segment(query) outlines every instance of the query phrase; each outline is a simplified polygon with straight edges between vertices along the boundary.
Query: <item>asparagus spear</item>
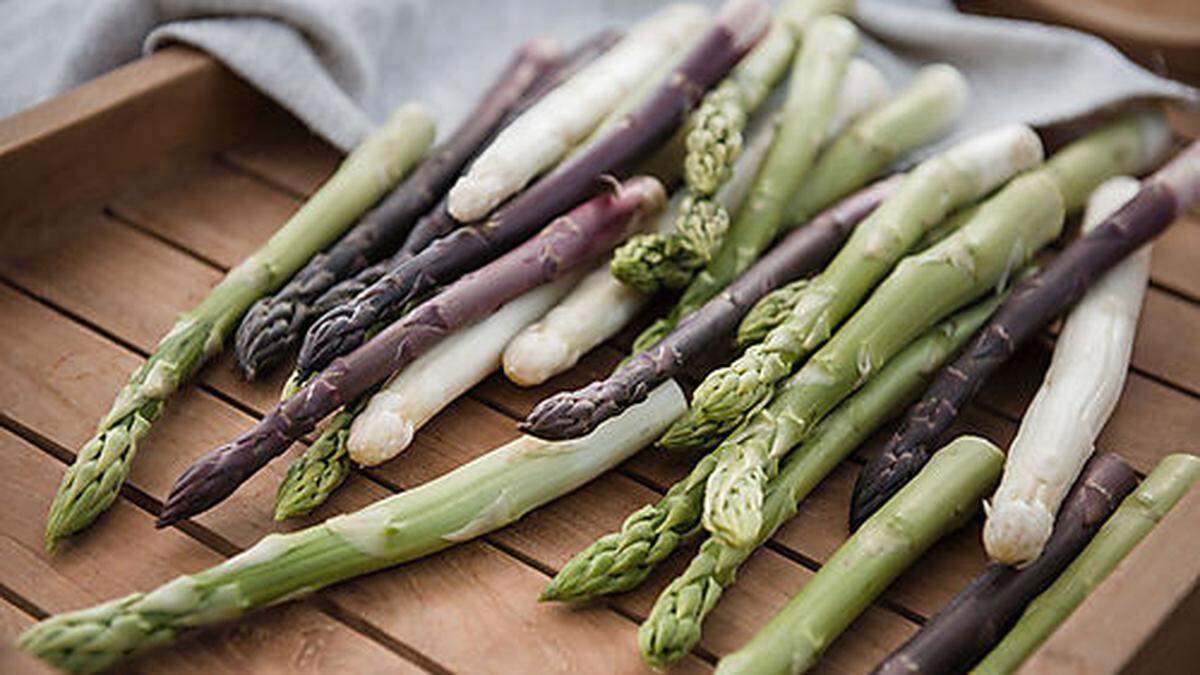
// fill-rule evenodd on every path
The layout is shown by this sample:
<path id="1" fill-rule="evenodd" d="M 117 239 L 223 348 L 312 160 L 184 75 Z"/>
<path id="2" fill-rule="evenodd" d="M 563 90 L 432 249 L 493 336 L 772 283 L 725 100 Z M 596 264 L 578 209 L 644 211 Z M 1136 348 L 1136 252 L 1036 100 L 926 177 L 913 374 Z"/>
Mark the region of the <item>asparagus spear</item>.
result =
<path id="1" fill-rule="evenodd" d="M 753 546 L 733 549 L 714 538 L 707 539 L 686 572 L 663 592 L 642 629 L 647 659 L 659 666 L 689 652 L 699 639 L 701 621 L 747 557 L 795 513 L 797 504 L 849 453 L 913 398 L 941 363 L 949 359 L 1000 303 L 997 296 L 966 310 L 943 322 L 909 345 L 857 393 L 837 408 L 798 450 L 790 454 L 777 479 L 770 485 L 764 506 L 765 524 Z M 630 590 L 640 584 L 658 563 L 685 541 L 700 533 L 704 485 L 716 461 L 711 453 L 699 461 L 688 476 L 676 483 L 658 503 L 644 507 L 628 517 L 619 532 L 603 536 L 571 559 L 543 591 L 542 600 L 579 601 Z M 706 600 L 697 604 L 689 601 L 699 592 Z"/>
<path id="2" fill-rule="evenodd" d="M 996 484 L 1004 455 L 986 439 L 963 435 L 947 445 L 923 471 L 858 532 L 851 536 L 778 614 L 744 647 L 720 660 L 716 671 L 722 675 L 738 673 L 798 673 L 810 669 L 833 640 L 899 575 L 941 537 L 963 525 L 974 514 L 984 495 Z"/>
<path id="3" fill-rule="evenodd" d="M 751 48 L 766 28 L 770 8 L 761 0 L 728 0 L 712 27 L 657 89 L 630 114 L 619 131 L 611 134 L 564 163 L 495 212 L 487 221 L 464 227 L 443 238 L 392 271 L 348 305 L 341 306 L 322 317 L 309 330 L 300 353 L 298 372 L 301 382 L 362 343 L 367 332 L 378 323 L 388 321 L 413 297 L 484 263 L 529 236 L 548 219 L 565 211 L 598 188 L 600 175 L 614 171 L 669 138 L 700 93 L 710 87 Z"/>
<path id="4" fill-rule="evenodd" d="M 696 390 L 689 414 L 673 426 L 659 444 L 666 448 L 710 447 L 770 398 L 778 381 L 790 374 L 800 360 L 820 347 L 930 226 L 943 220 L 950 211 L 990 192 L 1013 175 L 1041 161 L 1041 143 L 1029 128 L 1016 125 L 997 129 L 971 139 L 923 162 L 906 176 L 900 189 L 867 218 L 824 271 L 808 283 L 791 316 L 764 339 L 727 367 L 713 371 Z M 1001 265 L 1009 256 L 1007 247 L 997 252 Z"/>
<path id="5" fill-rule="evenodd" d="M 256 300 L 279 286 L 314 254 L 324 248 L 404 175 L 431 143 L 434 133 L 432 120 L 420 106 L 405 105 L 346 158 L 335 174 L 266 244 L 230 272 L 199 305 L 180 316 L 145 363 L 134 372 L 99 425 L 96 434 L 82 447 L 64 477 L 50 509 L 45 538 L 47 549 L 52 550 L 61 539 L 86 527 L 111 505 L 130 470 L 138 445 L 169 398 L 202 364 L 216 354 L 244 311 Z"/>
<path id="6" fill-rule="evenodd" d="M 811 179 L 804 182 L 788 204 L 786 227 L 802 224 L 826 205 L 846 195 L 884 170 L 904 153 L 921 146 L 947 133 L 961 115 L 968 97 L 968 86 L 965 79 L 957 69 L 945 64 L 935 64 L 921 68 L 906 88 L 892 100 L 861 117 L 822 153 L 811 173 Z"/>
<path id="7" fill-rule="evenodd" d="M 692 4 L 673 4 L 645 19 L 595 62 L 569 79 L 505 128 L 449 190 L 448 210 L 459 222 L 470 222 L 483 218 L 504 200 L 520 191 L 536 175 L 552 166 L 593 130 L 661 64 L 666 62 L 709 22 L 708 10 Z"/>
<path id="8" fill-rule="evenodd" d="M 807 436 L 823 416 L 915 337 L 953 310 L 995 288 L 1004 288 L 1011 273 L 1060 233 L 1063 220 L 1062 201 L 1051 181 L 1038 171 L 1020 177 L 983 205 L 977 215 L 952 236 L 927 251 L 905 259 L 836 334 L 776 395 L 777 403 L 754 414 L 720 445 L 718 463 L 706 485 L 704 528 L 733 545 L 747 545 L 761 528 L 764 487 L 777 471 L 778 463 L 790 448 Z M 668 441 L 670 429 L 660 442 Z"/>
<path id="9" fill-rule="evenodd" d="M 201 456 L 175 483 L 157 522 L 160 528 L 209 509 L 232 493 L 238 486 L 327 415 L 352 400 L 431 349 L 454 330 L 484 318 L 502 304 L 596 256 L 603 254 L 622 239 L 639 217 L 660 207 L 665 199 L 662 186 L 652 177 L 635 177 L 618 186 L 615 193 L 596 196 L 550 224 L 540 234 L 486 266 L 458 280 L 400 320 L 381 331 L 362 347 L 331 364 L 328 368 L 262 418 L 256 426 L 229 443 Z"/>
<path id="10" fill-rule="evenodd" d="M 696 271 L 709 263 L 723 241 L 730 225 L 729 210 L 720 198 L 723 188 L 716 198 L 689 191 L 673 232 L 654 235 L 644 235 L 621 249 L 623 259 L 619 265 L 614 265 L 614 272 L 626 281 L 625 274 L 636 273 L 627 281 L 644 292 L 655 292 L 664 288 L 679 288 L 688 284 Z M 887 97 L 887 83 L 877 69 L 860 59 L 852 59 L 847 66 L 826 138 L 836 137 L 844 124 Z"/>
<path id="11" fill-rule="evenodd" d="M 698 217 L 691 205 L 685 208 L 685 202 L 694 202 L 693 194 L 687 189 L 679 191 L 677 200 L 673 200 L 674 208 L 667 211 L 672 216 L 665 226 L 648 233 L 635 235 L 615 251 L 610 268 L 614 278 L 646 295 L 651 294 L 665 288 L 677 288 L 687 284 L 695 270 L 676 264 L 674 251 L 669 250 L 674 243 L 669 232 L 681 218 Z M 754 179 L 774 140 L 778 126 L 776 116 L 772 115 L 752 131 L 746 150 L 739 155 L 730 178 L 723 183 L 712 200 L 706 200 L 705 204 L 715 203 L 719 208 L 704 207 L 714 217 L 727 218 L 728 212 L 736 212 L 749 192 Z"/>
<path id="12" fill-rule="evenodd" d="M 422 486 L 379 501 L 359 511 L 329 519 L 322 524 L 286 534 L 271 534 L 232 559 L 197 574 L 181 576 L 151 592 L 134 594 L 90 608 L 54 616 L 34 626 L 21 637 L 20 646 L 60 668 L 77 672 L 94 672 L 113 665 L 135 653 L 174 642 L 187 630 L 236 619 L 249 611 L 292 600 L 338 582 L 413 560 L 510 524 L 529 511 L 579 487 L 623 461 L 649 442 L 685 406 L 682 391 L 673 382 L 660 386 L 642 404 L 630 409 L 587 437 L 565 443 L 550 443 L 527 437 L 518 438 Z"/>
<path id="13" fill-rule="evenodd" d="M 361 465 L 377 465 L 396 455 L 409 445 L 417 429 L 454 399 L 495 370 L 499 352 L 513 332 L 543 312 L 577 280 L 577 275 L 568 274 L 553 282 L 539 287 L 506 304 L 488 317 L 453 334 L 391 378 L 378 392 L 373 388 L 333 416 L 316 441 L 291 464 L 277 491 L 275 520 L 304 516 L 326 501 L 350 473 L 352 460 Z"/>
<path id="14" fill-rule="evenodd" d="M 852 526 L 862 521 L 917 470 L 929 458 L 930 446 L 996 367 L 1003 363 L 1025 340 L 1074 303 L 1098 277 L 1131 252 L 1161 233 L 1174 219 L 1200 200 L 1200 145 L 1194 142 L 1171 162 L 1152 176 L 1132 200 L 1086 235 L 1073 242 L 1037 276 L 1022 284 L 972 344 L 935 379 L 923 399 L 911 408 L 901 426 L 879 453 L 871 457 L 858 478 L 853 495 L 850 517 Z"/>
<path id="15" fill-rule="evenodd" d="M 1049 587 L 1030 603 L 1015 625 L 1000 642 L 971 672 L 986 675 L 1014 672 L 1027 657 L 1035 651 L 1090 593 L 1200 479 L 1200 458 L 1189 454 L 1174 454 L 1163 459 L 1132 494 L 1122 501 L 1115 514 L 1104 523 L 1100 530 L 1083 551 Z"/>
<path id="16" fill-rule="evenodd" d="M 807 226 L 792 233 L 721 293 L 684 321 L 654 348 L 635 354 L 608 377 L 571 392 L 563 392 L 542 400 L 521 424 L 521 429 L 536 436 L 551 439 L 573 438 L 586 434 L 606 419 L 642 399 L 651 388 L 675 375 L 686 363 L 729 338 L 742 314 L 765 293 L 780 284 L 810 272 L 827 260 L 855 226 L 897 187 L 897 180 L 888 179 L 869 186 L 825 211 Z"/>
<path id="17" fill-rule="evenodd" d="M 416 431 L 441 410 L 497 369 L 505 347 L 516 334 L 547 311 L 579 281 L 580 273 L 576 271 L 529 291 L 505 304 L 480 321 L 454 333 L 392 377 L 379 392 L 373 395 L 364 410 L 356 416 L 351 426 L 347 447 L 351 459 L 360 465 L 376 466 L 392 458 L 409 446 Z"/>
<path id="18" fill-rule="evenodd" d="M 764 504 L 764 523 L 751 546 L 731 546 L 712 536 L 706 540 L 686 570 L 663 591 L 639 631 L 639 646 L 646 661 L 659 667 L 673 662 L 688 654 L 700 640 L 702 622 L 719 600 L 724 589 L 733 583 L 739 567 L 796 513 L 798 504 L 844 459 L 885 421 L 900 412 L 905 404 L 918 396 L 923 385 L 984 322 L 1000 303 L 1001 294 L 960 312 L 914 341 L 856 394 L 838 407 L 800 448 L 790 454 L 778 477 L 770 484 Z M 698 523 L 702 489 L 694 493 Z"/>
<path id="19" fill-rule="evenodd" d="M 1137 485 L 1137 476 L 1131 467 L 1115 453 L 1094 457 L 1084 468 L 1065 501 L 1043 555 L 1031 564 L 1021 569 L 994 562 L 977 576 L 911 638 L 887 657 L 873 672 L 877 675 L 964 672 L 998 642 L 1019 616 L 1025 605 L 1052 582 L 1095 535 L 1105 520 Z"/>
<path id="20" fill-rule="evenodd" d="M 313 300 L 309 314 L 313 317 L 318 317 L 338 306 L 351 301 L 361 292 L 379 280 L 392 269 L 398 266 L 426 247 L 431 242 L 444 236 L 460 225 L 449 213 L 444 195 L 438 204 L 416 222 L 404 242 L 393 255 L 371 265 L 331 286 Z M 506 115 L 500 126 L 510 121 L 536 103 L 547 93 L 604 53 L 622 36 L 618 31 L 602 30 L 580 43 L 555 66 L 542 73 L 531 85 L 526 93 Z"/>
<path id="21" fill-rule="evenodd" d="M 252 380 L 257 373 L 278 363 L 302 336 L 304 330 L 317 315 L 310 311 L 310 304 L 335 283 L 356 273 L 399 245 L 417 218 L 431 208 L 465 165 L 527 91 L 538 77 L 562 62 L 561 47 L 551 39 L 540 38 L 528 41 L 514 56 L 455 131 L 431 152 L 429 156 L 406 181 L 361 218 L 356 226 L 332 247 L 314 257 L 279 291 L 256 302 L 247 312 L 238 328 L 234 343 L 236 357 L 245 376 Z"/>
<path id="22" fill-rule="evenodd" d="M 902 154 L 944 133 L 961 113 L 966 97 L 965 81 L 959 73 L 948 66 L 933 66 L 923 70 L 910 86 L 897 98 L 864 117 L 838 138 L 819 158 L 788 203 L 781 227 L 790 228 L 807 221 L 812 214 L 863 184 Z M 735 256 L 732 250 L 718 256 L 691 284 L 670 314 L 651 325 L 635 341 L 635 351 L 646 349 L 667 334 L 680 318 L 693 311 L 732 279 L 762 249 L 742 244 L 743 257 Z M 752 232 L 742 236 L 751 238 Z"/>
<path id="23" fill-rule="evenodd" d="M 690 189 L 699 195 L 711 196 L 728 178 L 742 147 L 742 134 L 748 120 L 786 70 L 804 30 L 819 16 L 827 14 L 849 14 L 853 4 L 852 0 L 785 0 L 777 10 L 777 19 L 765 37 L 721 83 L 708 94 L 693 114 L 686 142 L 687 150 L 684 167 L 684 176 Z"/>
<path id="24" fill-rule="evenodd" d="M 1056 512 L 1071 484 L 1092 454 L 1095 440 L 1117 404 L 1123 388 L 1142 302 L 1149 276 L 1150 250 L 1147 245 L 1106 273 L 1067 316 L 1055 347 L 1052 363 L 1035 398 L 1027 410 L 1006 459 L 1005 472 L 991 503 L 983 533 L 984 546 L 992 560 L 1011 565 L 1025 565 L 1037 559 L 1051 534 Z M 1129 177 L 1117 177 L 1103 183 L 1094 192 L 1084 219 L 1083 232 L 1089 231 L 1137 193 L 1140 183 Z"/>

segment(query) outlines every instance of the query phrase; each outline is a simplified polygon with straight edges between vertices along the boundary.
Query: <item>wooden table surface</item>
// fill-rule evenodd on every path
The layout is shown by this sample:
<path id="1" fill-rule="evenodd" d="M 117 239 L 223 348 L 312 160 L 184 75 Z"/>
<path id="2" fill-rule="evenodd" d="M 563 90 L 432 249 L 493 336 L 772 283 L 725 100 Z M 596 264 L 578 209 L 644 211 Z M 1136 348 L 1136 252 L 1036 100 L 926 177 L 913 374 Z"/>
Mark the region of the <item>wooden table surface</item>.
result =
<path id="1" fill-rule="evenodd" d="M 172 481 L 197 455 L 241 432 L 275 402 L 283 372 L 250 385 L 236 375 L 229 353 L 204 369 L 196 383 L 174 398 L 140 449 L 130 481 L 113 510 L 51 557 L 41 550 L 43 519 L 62 472 L 121 386 L 179 313 L 199 301 L 225 272 L 266 239 L 335 167 L 338 155 L 292 122 L 281 122 L 220 151 L 187 155 L 142 172 L 59 226 L 70 232 L 54 245 L 0 260 L 0 446 L 0 474 L 8 477 L 0 511 L 0 638 L 8 641 L 38 618 L 153 586 L 220 561 L 271 532 L 295 529 L 427 481 L 514 437 L 514 422 L 546 394 L 586 383 L 616 363 L 629 334 L 592 352 L 576 369 L 542 387 L 522 391 L 495 375 L 433 420 L 406 454 L 379 468 L 355 472 L 333 499 L 306 520 L 276 525 L 271 518 L 276 488 L 290 458 L 276 461 L 221 506 L 178 528 L 155 532 L 151 523 Z M 428 558 L 337 586 L 304 601 L 258 613 L 236 625 L 204 633 L 134 663 L 143 672 L 231 672 L 643 672 L 634 639 L 638 623 L 689 555 L 676 555 L 638 591 L 580 609 L 536 603 L 537 593 L 572 554 L 659 495 L 690 466 L 649 449 L 578 491 L 535 511 L 513 526 Z M 1153 271 L 1124 395 L 1098 446 L 1120 453 L 1143 473 L 1169 452 L 1196 451 L 1200 426 L 1200 220 L 1192 216 L 1174 225 L 1155 245 Z M 751 559 L 706 624 L 700 649 L 677 669 L 681 672 L 709 671 L 717 658 L 742 644 L 813 574 L 843 540 L 849 493 L 862 453 L 845 462 L 804 502 L 797 517 Z M 985 563 L 976 522 L 940 543 L 885 593 L 835 644 L 819 667 L 822 672 L 864 673 L 950 598 Z M 961 417 L 956 427 L 1008 444 L 1049 360 L 1050 336 L 1021 351 Z M 0 670 L 33 667 L 10 649 L 0 651 Z"/>

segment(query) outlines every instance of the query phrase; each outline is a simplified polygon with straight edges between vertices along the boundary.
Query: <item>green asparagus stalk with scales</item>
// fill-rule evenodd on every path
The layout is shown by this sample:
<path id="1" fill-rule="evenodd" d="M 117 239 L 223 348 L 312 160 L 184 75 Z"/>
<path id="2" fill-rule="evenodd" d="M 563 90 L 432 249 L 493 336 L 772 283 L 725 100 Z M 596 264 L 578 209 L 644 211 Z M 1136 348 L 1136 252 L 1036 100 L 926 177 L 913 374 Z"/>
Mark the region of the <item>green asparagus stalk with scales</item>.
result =
<path id="1" fill-rule="evenodd" d="M 718 446 L 718 462 L 706 485 L 704 527 L 731 545 L 747 545 L 761 528 L 764 490 L 787 451 L 808 436 L 829 410 L 885 364 L 911 340 L 951 312 L 992 289 L 1005 286 L 1014 271 L 1024 265 L 1039 249 L 1060 235 L 1064 216 L 1061 197 L 1053 181 L 1038 170 L 1019 176 L 982 205 L 973 218 L 952 235 L 930 249 L 904 259 L 833 336 L 775 395 L 785 413 L 775 416 L 772 406 L 761 408 Z M 1000 140 L 1010 158 L 1012 148 L 1024 145 L 1029 157 L 1038 158 L 1041 146 L 1033 132 L 1021 126 L 976 140 Z M 903 247 L 917 236 L 892 227 L 883 239 L 875 233 L 872 257 L 856 264 L 865 269 L 889 258 L 882 245 Z M 854 237 L 843 251 L 854 250 Z M 988 172 L 998 172 L 995 164 L 988 164 Z M 919 168 L 911 176 L 921 176 Z"/>
<path id="2" fill-rule="evenodd" d="M 716 600 L 707 598 L 730 584 L 738 566 L 796 512 L 796 505 L 846 456 L 880 426 L 918 396 L 924 383 L 974 332 L 995 309 L 1002 295 L 979 303 L 931 329 L 907 347 L 858 392 L 835 410 L 800 448 L 790 454 L 778 478 L 771 483 L 764 503 L 765 524 L 753 546 L 733 548 L 714 538 L 708 539 L 687 571 L 663 593 L 644 626 L 667 621 L 676 622 L 673 627 L 642 628 L 655 633 L 642 648 L 656 666 L 675 660 L 670 654 L 686 654 L 699 638 L 700 622 Z M 543 591 L 541 600 L 582 601 L 635 588 L 676 548 L 702 533 L 701 516 L 705 483 L 715 464 L 715 455 L 711 453 L 698 462 L 688 476 L 673 485 L 662 499 L 631 514 L 618 532 L 605 535 L 572 558 Z M 686 601 L 694 592 L 683 588 L 694 585 L 704 593 L 705 601 L 698 604 Z"/>
<path id="3" fill-rule="evenodd" d="M 728 235 L 729 245 L 693 281 L 672 311 L 649 327 L 635 340 L 634 351 L 642 351 L 659 340 L 684 316 L 693 311 L 737 275 L 771 240 L 780 229 L 789 229 L 804 224 L 817 212 L 853 191 L 884 170 L 903 154 L 946 133 L 962 113 L 967 98 L 967 84 L 962 75 L 950 66 L 939 64 L 922 69 L 906 89 L 893 99 L 855 121 L 824 150 L 788 201 L 780 222 L 772 223 L 764 232 L 757 229 L 763 225 L 737 227 Z"/>
<path id="4" fill-rule="evenodd" d="M 681 659 L 699 643 L 703 620 L 715 606 L 725 589 L 733 584 L 739 567 L 796 514 L 799 503 L 844 459 L 886 421 L 899 414 L 907 404 L 916 399 L 931 377 L 978 329 L 996 309 L 1006 294 L 998 294 L 949 318 L 914 341 L 853 396 L 841 404 L 786 461 L 777 478 L 770 483 L 764 502 L 764 522 L 754 541 L 748 546 L 732 546 L 715 537 L 707 538 L 687 568 L 661 594 L 639 631 L 639 648 L 649 664 L 660 667 Z M 702 491 L 695 491 L 696 517 L 694 524 L 698 526 Z"/>
<path id="5" fill-rule="evenodd" d="M 677 422 L 662 443 L 668 447 L 706 446 L 734 427 L 773 393 L 775 383 L 789 374 L 794 366 L 828 339 L 832 330 L 850 313 L 869 286 L 860 282 L 869 281 L 863 271 L 884 262 L 878 255 L 868 255 L 865 248 L 872 223 L 870 218 L 824 273 L 815 278 L 798 293 L 791 315 L 762 340 L 729 366 L 711 373 L 697 390 L 688 416 Z M 1044 170 L 1058 188 L 1070 212 L 1081 206 L 1092 188 L 1113 175 L 1144 170 L 1147 156 L 1157 156 L 1162 135 L 1146 132 L 1155 123 L 1143 114 L 1136 114 L 1105 126 L 1062 150 L 1049 161 Z M 943 184 L 939 182 L 926 185 L 925 198 Z M 887 218 L 886 204 L 873 219 Z M 863 249 L 854 249 L 856 240 Z"/>
<path id="6" fill-rule="evenodd" d="M 146 649 L 174 643 L 188 630 L 234 620 L 251 611 L 293 600 L 335 583 L 407 562 L 493 531 L 519 519 L 525 513 L 579 487 L 623 461 L 651 441 L 686 404 L 677 384 L 668 381 L 655 389 L 646 400 L 605 423 L 589 436 L 564 442 L 548 442 L 523 435 L 422 486 L 385 498 L 356 512 L 331 518 L 324 523 L 286 534 L 272 534 L 228 561 L 198 573 L 181 576 L 151 591 L 135 593 L 91 608 L 61 614 L 42 621 L 21 636 L 21 646 L 57 667 L 74 672 L 97 672 Z"/>
<path id="7" fill-rule="evenodd" d="M 112 504 L 129 473 L 139 443 L 159 415 L 168 398 L 209 359 L 217 354 L 245 311 L 257 300 L 279 287 L 315 254 L 324 249 L 395 185 L 419 159 L 434 138 L 434 125 L 430 115 L 417 105 L 405 105 L 349 155 L 334 174 L 265 245 L 228 273 L 199 305 L 180 316 L 145 363 L 135 371 L 92 437 L 80 450 L 73 465 L 68 468 L 50 509 L 45 538 L 47 549 L 52 550 L 61 539 L 86 527 Z"/>
<path id="8" fill-rule="evenodd" d="M 906 569 L 940 538 L 964 525 L 978 509 L 980 502 L 998 480 L 1004 454 L 986 439 L 962 435 L 940 451 L 937 464 L 930 462 L 921 473 L 843 544 L 777 615 L 743 647 L 720 660 L 716 672 L 721 675 L 801 673 L 813 667 L 830 644 Z"/>

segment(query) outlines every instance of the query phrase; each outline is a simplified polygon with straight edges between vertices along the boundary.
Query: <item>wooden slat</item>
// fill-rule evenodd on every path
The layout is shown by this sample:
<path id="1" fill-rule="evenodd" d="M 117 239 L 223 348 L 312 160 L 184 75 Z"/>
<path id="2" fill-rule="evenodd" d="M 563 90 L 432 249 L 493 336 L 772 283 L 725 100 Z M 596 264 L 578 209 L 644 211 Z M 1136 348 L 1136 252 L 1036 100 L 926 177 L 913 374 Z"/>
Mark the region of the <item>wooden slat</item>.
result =
<path id="1" fill-rule="evenodd" d="M 30 227 L 65 209 L 86 209 L 138 171 L 162 161 L 165 156 L 195 155 L 227 147 L 243 136 L 286 119 L 280 110 L 212 59 L 183 47 L 159 51 L 32 109 L 0 121 L 0 241 L 9 249 L 18 244 L 25 248 L 43 243 L 44 227 Z"/>
<path id="2" fill-rule="evenodd" d="M 0 600 L 0 672 L 9 673 L 22 673 L 30 675 L 52 675 L 55 671 L 48 665 L 18 648 L 15 643 L 18 636 L 35 622 L 35 618 L 6 600 Z"/>
<path id="3" fill-rule="evenodd" d="M 177 530 L 155 532 L 152 516 L 121 499 L 87 536 L 67 543 L 54 557 L 45 553 L 41 547 L 43 519 L 64 467 L 59 461 L 10 433 L 0 429 L 0 470 L 7 478 L 7 488 L 23 498 L 9 501 L 0 512 L 0 555 L 6 562 L 4 585 L 44 611 L 58 613 L 150 588 L 187 572 L 218 563 L 222 557 Z M 421 672 L 418 668 L 357 632 L 314 609 L 312 602 L 302 602 L 248 618 L 244 624 L 220 628 L 153 659 L 155 667 L 168 672 L 226 673 L 261 672 Z"/>
<path id="4" fill-rule="evenodd" d="M 532 601 L 548 579 L 543 574 L 481 543 L 471 543 L 403 567 L 335 587 L 321 594 L 406 645 L 451 670 L 477 672 L 542 670 L 548 662 L 564 670 L 614 667 L 622 671 L 643 670 L 633 646 L 635 624 L 604 610 L 563 615 Z M 15 326 L 0 337 L 0 365 L 8 375 L 0 384 L 0 411 L 68 451 L 89 437 L 94 421 L 109 404 L 112 393 L 140 359 L 16 292 L 0 288 L 0 306 Z M 173 400 L 139 451 L 130 484 L 156 499 L 162 499 L 172 482 L 197 454 L 235 435 L 251 423 L 251 419 L 208 394 L 191 389 Z M 277 461 L 221 506 L 196 519 L 200 525 L 234 547 L 246 547 L 271 531 L 290 529 L 319 520 L 320 516 L 279 526 L 271 522 L 274 492 L 286 465 Z M 350 511 L 388 494 L 372 482 L 356 481 L 338 491 L 329 508 Z M 89 550 L 115 540 L 98 527 L 75 540 Z M 54 353 L 39 349 L 38 341 L 50 341 L 58 347 Z M 23 395 L 33 389 L 41 392 L 37 398 Z M 702 664 L 692 660 L 690 670 Z"/>
<path id="5" fill-rule="evenodd" d="M 321 139 L 304 130 L 278 130 L 240 144 L 222 153 L 222 159 L 244 171 L 257 176 L 297 197 L 309 196 L 324 182 L 337 166 L 341 159 L 341 154 Z"/>
<path id="6" fill-rule="evenodd" d="M 1196 488 L 1183 498 L 1067 619 L 1018 672 L 1024 675 L 1059 673 L 1084 673 L 1093 674 L 1125 672 L 1164 674 L 1194 672 L 1200 661 L 1200 643 L 1196 639 L 1196 622 L 1200 617 L 1200 568 L 1178 562 L 1200 560 L 1200 488 Z"/>

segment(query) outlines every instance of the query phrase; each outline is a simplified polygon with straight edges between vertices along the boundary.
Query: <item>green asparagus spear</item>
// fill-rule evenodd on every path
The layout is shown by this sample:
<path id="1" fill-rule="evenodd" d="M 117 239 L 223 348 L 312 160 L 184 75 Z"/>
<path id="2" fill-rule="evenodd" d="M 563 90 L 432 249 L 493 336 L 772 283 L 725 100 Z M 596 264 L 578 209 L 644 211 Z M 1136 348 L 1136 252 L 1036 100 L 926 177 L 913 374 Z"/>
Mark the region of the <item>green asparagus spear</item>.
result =
<path id="1" fill-rule="evenodd" d="M 646 661 L 655 666 L 667 666 L 690 652 L 700 640 L 702 622 L 727 587 L 731 585 L 740 566 L 796 513 L 798 505 L 840 462 L 882 425 L 916 398 L 930 378 L 991 315 L 1004 297 L 1000 294 L 974 306 L 943 322 L 909 345 L 877 375 L 821 423 L 809 440 L 789 455 L 778 477 L 770 483 L 764 502 L 764 524 L 751 546 L 731 547 L 715 537 L 706 540 L 686 570 L 663 591 L 639 631 L 639 646 Z"/>
<path id="2" fill-rule="evenodd" d="M 363 213 L 403 177 L 433 140 L 434 124 L 428 114 L 416 105 L 405 105 L 346 158 L 335 174 L 266 244 L 230 272 L 199 305 L 180 316 L 147 361 L 135 371 L 98 427 L 97 433 L 79 451 L 74 463 L 66 472 L 50 510 L 45 537 L 47 550 L 52 550 L 61 539 L 86 527 L 110 506 L 129 473 L 138 443 L 147 433 L 168 399 L 200 366 L 221 350 L 225 338 L 236 328 L 238 320 L 251 304 L 280 286 L 314 255 L 329 245 Z"/>
<path id="3" fill-rule="evenodd" d="M 753 673 L 757 675 L 804 672 L 813 666 L 827 647 L 885 588 L 934 543 L 969 520 L 999 478 L 1004 454 L 989 442 L 979 437 L 961 436 L 940 451 L 922 472 L 844 543 L 799 592 L 748 644 L 719 661 L 717 672 L 722 675 Z"/>
<path id="4" fill-rule="evenodd" d="M 819 347 L 929 228 L 942 221 L 950 211 L 983 196 L 1014 174 L 1041 160 L 1041 143 L 1029 128 L 1012 125 L 978 136 L 922 163 L 906 176 L 900 190 L 864 221 L 830 264 L 808 284 L 788 319 L 733 363 L 710 374 L 695 392 L 690 413 L 676 423 L 660 443 L 667 448 L 710 447 L 772 396 L 777 382 L 791 373 L 798 361 Z M 992 252 L 1003 262 L 1009 255 L 1007 243 L 996 242 L 1005 249 Z"/>
<path id="5" fill-rule="evenodd" d="M 607 422 L 587 436 L 563 442 L 549 442 L 525 436 L 518 438 L 422 486 L 388 497 L 356 512 L 331 518 L 322 524 L 286 534 L 272 534 L 226 562 L 196 574 L 182 576 L 148 593 L 136 593 L 98 606 L 54 616 L 34 626 L 21 637 L 20 646 L 62 669 L 78 672 L 98 672 L 144 649 L 173 643 L 185 630 L 237 619 L 249 611 L 294 599 L 329 585 L 415 559 L 474 538 L 511 523 L 529 511 L 572 490 L 619 464 L 651 440 L 684 406 L 683 393 L 674 382 L 666 382 L 654 390 L 647 399 Z"/>
<path id="6" fill-rule="evenodd" d="M 1163 459 L 1132 494 L 1126 498 L 1088 545 L 1049 588 L 1031 602 L 1021 617 L 1005 637 L 971 672 L 976 675 L 990 675 L 1014 672 L 1054 631 L 1112 571 L 1117 565 L 1200 479 L 1200 457 L 1189 454 L 1174 454 Z"/>
<path id="7" fill-rule="evenodd" d="M 994 288 L 1006 286 L 1012 272 L 1060 234 L 1063 220 L 1062 200 L 1052 182 L 1040 171 L 1019 177 L 981 207 L 979 213 L 958 232 L 927 251 L 905 259 L 837 333 L 778 393 L 779 404 L 757 413 L 720 445 L 720 460 L 706 487 L 705 528 L 734 545 L 747 545 L 761 527 L 763 487 L 774 476 L 781 458 L 799 441 L 804 439 L 827 412 L 916 336 L 955 309 Z"/>
<path id="8" fill-rule="evenodd" d="M 350 425 L 369 399 L 369 395 L 362 397 L 352 405 L 344 408 L 334 415 L 313 444 L 291 464 L 277 490 L 274 520 L 279 521 L 305 515 L 325 502 L 344 481 L 351 471 L 351 462 L 346 445 L 349 435 Z"/>
<path id="9" fill-rule="evenodd" d="M 788 98 L 783 107 L 781 125 L 743 208 L 739 210 L 721 246 L 710 263 L 695 277 L 664 322 L 649 329 L 655 335 L 665 335 L 686 314 L 700 307 L 749 266 L 770 243 L 778 232 L 789 196 L 802 181 L 813 161 L 821 140 L 833 117 L 837 96 L 844 73 L 858 41 L 858 32 L 849 21 L 833 14 L 817 18 L 807 29 L 790 78 Z M 646 336 L 640 336 L 636 343 L 645 346 L 652 344 Z"/>

